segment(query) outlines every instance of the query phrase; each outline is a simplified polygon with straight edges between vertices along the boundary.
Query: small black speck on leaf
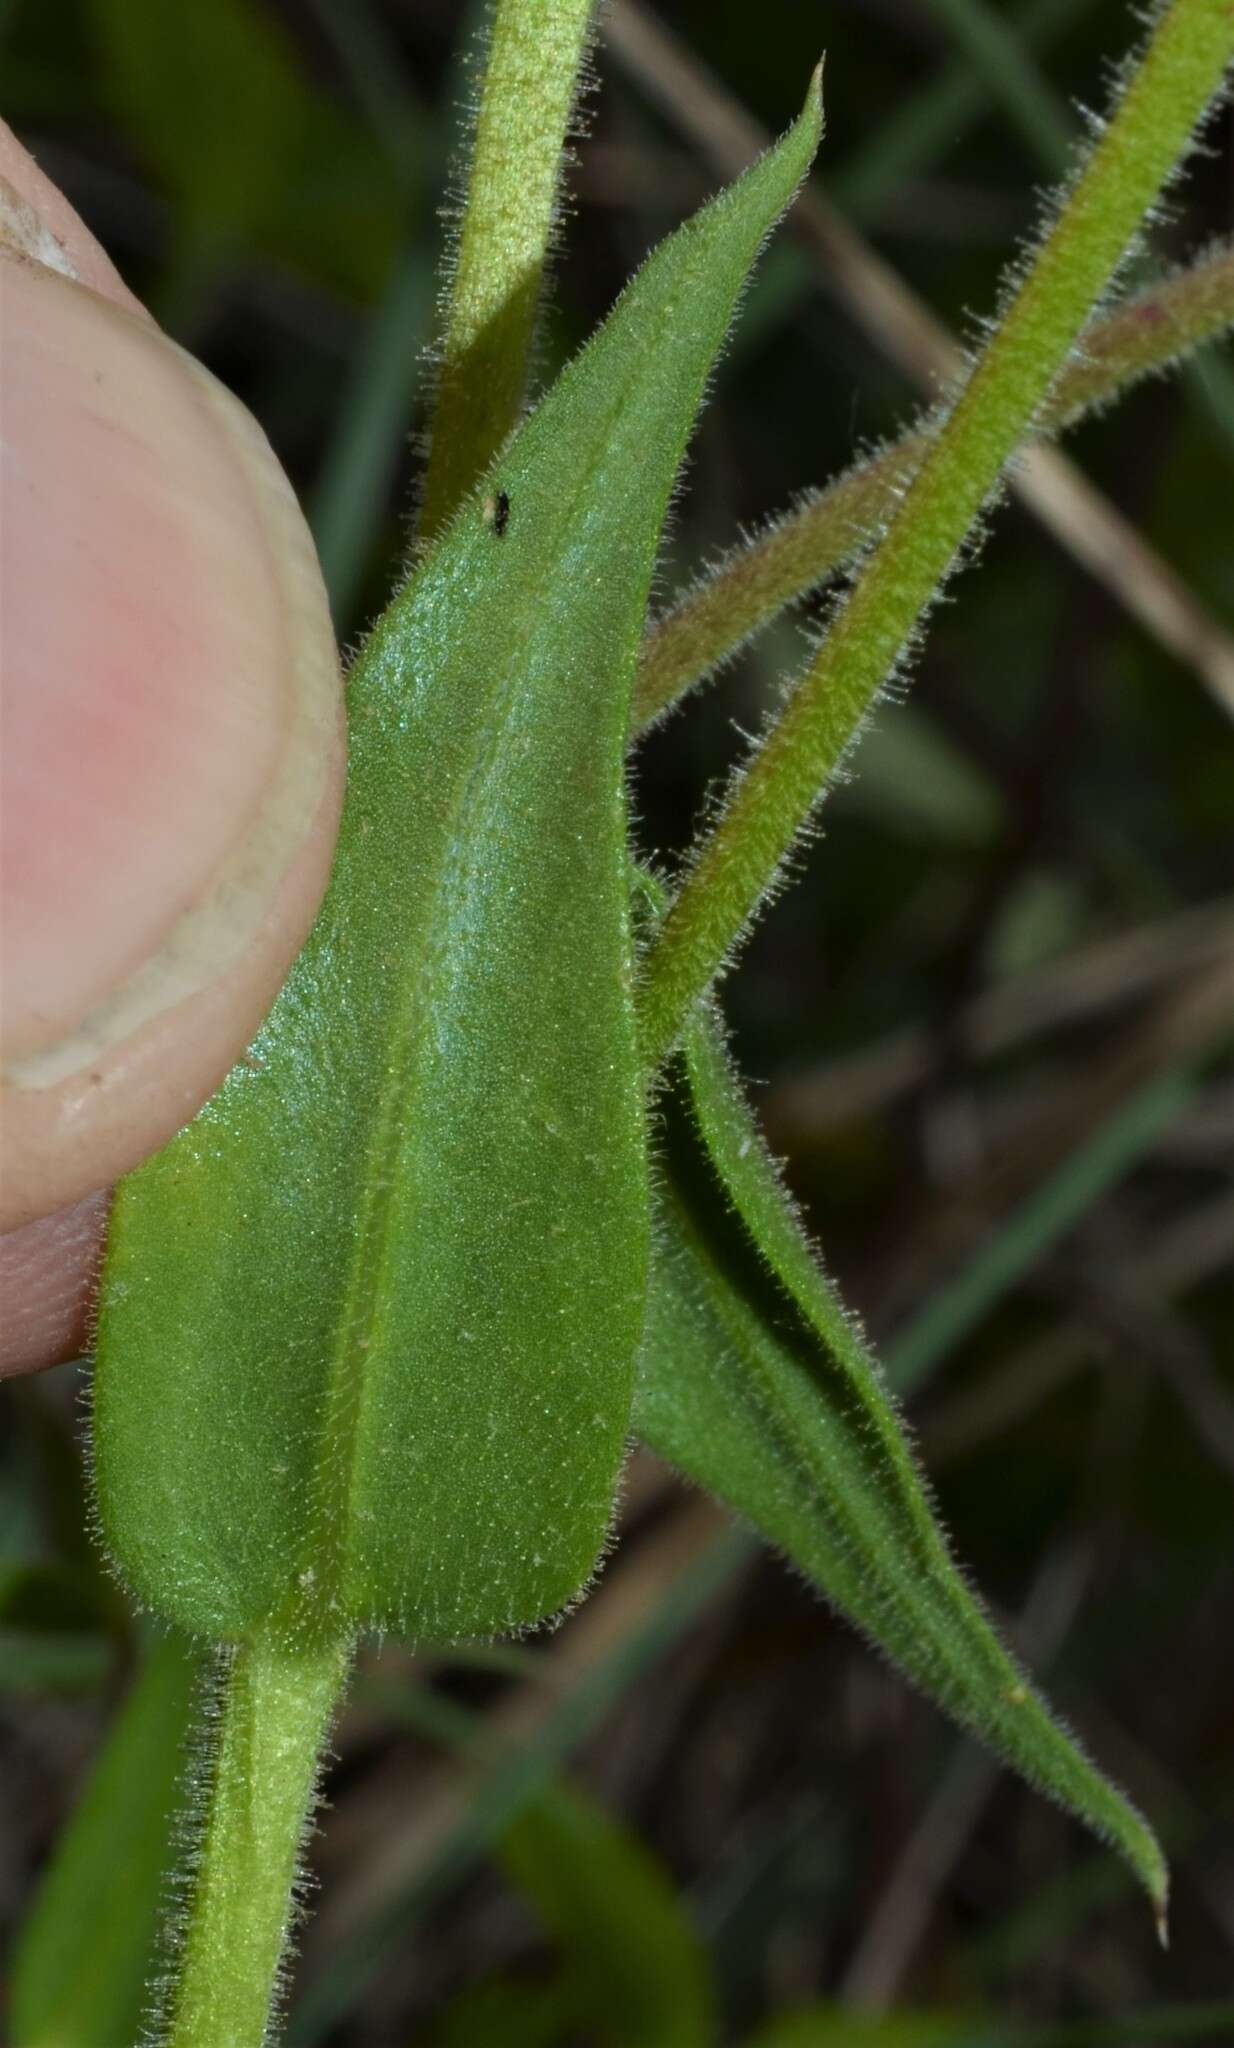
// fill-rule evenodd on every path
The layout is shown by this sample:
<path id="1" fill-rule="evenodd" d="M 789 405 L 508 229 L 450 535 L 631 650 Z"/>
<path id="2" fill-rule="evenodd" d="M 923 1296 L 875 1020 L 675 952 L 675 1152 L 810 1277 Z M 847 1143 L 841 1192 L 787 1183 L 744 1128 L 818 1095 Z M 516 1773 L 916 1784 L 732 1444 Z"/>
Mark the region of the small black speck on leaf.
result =
<path id="1" fill-rule="evenodd" d="M 494 501 L 492 521 L 494 532 L 498 538 L 504 536 L 508 525 L 510 512 L 510 500 L 507 492 L 502 490 L 497 493 Z"/>

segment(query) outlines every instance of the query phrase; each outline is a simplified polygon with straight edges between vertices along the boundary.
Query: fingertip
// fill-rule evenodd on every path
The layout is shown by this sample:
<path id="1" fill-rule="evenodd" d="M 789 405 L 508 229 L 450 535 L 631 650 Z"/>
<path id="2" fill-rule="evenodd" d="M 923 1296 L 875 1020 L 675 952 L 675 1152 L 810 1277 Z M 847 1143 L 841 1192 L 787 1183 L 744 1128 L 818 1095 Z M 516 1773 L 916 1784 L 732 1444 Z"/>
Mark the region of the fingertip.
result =
<path id="1" fill-rule="evenodd" d="M 72 206 L 21 143 L 6 122 L 0 119 L 0 185 L 7 185 L 12 195 L 27 207 L 37 230 L 50 239 L 58 253 L 27 247 L 27 253 L 34 255 L 145 321 L 151 318 L 124 282 L 114 264 Z M 30 225 L 20 219 L 14 225 L 12 238 L 20 248 Z M 5 218 L 4 195 L 0 189 L 0 241 L 4 238 Z"/>
<path id="2" fill-rule="evenodd" d="M 5 326 L 4 752 L 2 982 L 3 1117 L 0 1126 L 0 1229 L 24 1226 L 76 1202 L 126 1171 L 188 1120 L 250 1041 L 308 931 L 327 881 L 343 786 L 344 752 L 338 659 L 316 555 L 294 495 L 254 420 L 198 365 L 126 309 L 33 260 L 0 258 Z"/>
<path id="3" fill-rule="evenodd" d="M 90 1313 L 106 1222 L 107 1195 L 97 1192 L 65 1211 L 0 1236 L 0 1379 L 40 1370 L 81 1355 L 88 1345 Z"/>

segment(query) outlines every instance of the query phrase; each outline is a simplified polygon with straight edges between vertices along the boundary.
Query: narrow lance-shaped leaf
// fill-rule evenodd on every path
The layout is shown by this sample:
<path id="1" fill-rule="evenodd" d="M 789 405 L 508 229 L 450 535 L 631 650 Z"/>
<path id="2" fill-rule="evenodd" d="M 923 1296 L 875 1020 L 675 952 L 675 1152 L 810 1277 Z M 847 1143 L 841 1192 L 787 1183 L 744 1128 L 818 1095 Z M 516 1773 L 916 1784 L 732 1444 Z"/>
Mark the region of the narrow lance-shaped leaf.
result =
<path id="1" fill-rule="evenodd" d="M 493 1847 L 511 1885 L 527 1897 L 560 1950 L 565 1996 L 552 2041 L 599 2027 L 607 2048 L 707 2048 L 715 2039 L 714 1996 L 704 1945 L 669 1877 L 645 1844 L 564 1776 L 549 1776 L 507 1821 Z M 484 1721 L 428 1688 L 410 1687 L 399 1690 L 399 1712 L 414 1729 L 474 1759 L 488 1777 L 499 1764 L 486 1739 Z M 483 2024 L 467 1996 L 452 2014 L 459 2039 L 470 2017 Z M 471 2039 L 506 2038 L 505 2034 L 472 2030 Z"/>
<path id="2" fill-rule="evenodd" d="M 558 1944 L 574 1994 L 577 2028 L 601 2028 L 610 2048 L 707 2048 L 716 2036 L 714 1998 L 706 1952 L 680 1895 L 648 1847 L 587 1795 L 559 1780 L 511 1824 L 498 1854 L 510 1882 L 527 1897 Z"/>
<path id="3" fill-rule="evenodd" d="M 95 1426 L 97 1492 L 105 1535 L 138 1596 L 193 1629 L 224 1636 L 308 1614 L 329 1630 L 374 1623 L 433 1639 L 518 1626 L 561 1606 L 585 1580 L 605 1533 L 626 1430 L 646 1286 L 647 1200 L 643 1091 L 633 1024 L 622 769 L 630 686 L 656 541 L 685 439 L 750 263 L 809 163 L 822 123 L 817 80 L 801 118 L 778 147 L 652 256 L 596 339 L 567 370 L 372 635 L 353 673 L 351 779 L 336 869 L 318 925 L 247 1062 L 173 1145 L 123 1184 L 117 1199 L 102 1292 Z"/>
<path id="4" fill-rule="evenodd" d="M 819 1269 L 734 1079 L 714 1021 L 692 1026 L 676 1068 L 677 1088 L 665 1118 L 668 1147 L 634 1426 L 650 1447 L 747 1517 L 936 1700 L 1024 1775 L 1117 1847 L 1137 1873 L 1163 1916 L 1167 1877 L 1158 1845 L 1143 1818 L 1088 1760 L 1002 1645 L 951 1557 L 888 1394 L 860 1334 Z"/>
<path id="5" fill-rule="evenodd" d="M 60 1837 L 11 1959 L 8 2037 L 15 2048 L 110 2048 L 141 2035 L 159 1918 L 168 1903 L 165 1891 L 172 1825 L 168 1817 L 188 1764 L 186 1741 L 198 1667 L 184 1641 L 168 1637 L 150 1644 L 143 1664 L 112 1725 L 80 1801 Z"/>

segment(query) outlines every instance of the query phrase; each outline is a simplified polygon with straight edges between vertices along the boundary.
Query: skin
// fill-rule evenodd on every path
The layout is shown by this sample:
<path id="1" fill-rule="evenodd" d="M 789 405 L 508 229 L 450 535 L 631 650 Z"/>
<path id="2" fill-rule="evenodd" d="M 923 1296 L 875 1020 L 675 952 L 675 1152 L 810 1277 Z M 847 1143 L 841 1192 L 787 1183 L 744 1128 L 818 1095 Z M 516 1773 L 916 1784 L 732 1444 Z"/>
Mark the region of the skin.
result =
<path id="1" fill-rule="evenodd" d="M 316 558 L 285 478 L 250 416 L 157 330 L 72 209 L 0 123 L 0 449 L 2 759 L 0 976 L 0 1374 L 36 1370 L 82 1351 L 112 1182 L 180 1129 L 244 1052 L 308 932 L 326 884 L 341 802 L 344 749 L 338 664 Z"/>

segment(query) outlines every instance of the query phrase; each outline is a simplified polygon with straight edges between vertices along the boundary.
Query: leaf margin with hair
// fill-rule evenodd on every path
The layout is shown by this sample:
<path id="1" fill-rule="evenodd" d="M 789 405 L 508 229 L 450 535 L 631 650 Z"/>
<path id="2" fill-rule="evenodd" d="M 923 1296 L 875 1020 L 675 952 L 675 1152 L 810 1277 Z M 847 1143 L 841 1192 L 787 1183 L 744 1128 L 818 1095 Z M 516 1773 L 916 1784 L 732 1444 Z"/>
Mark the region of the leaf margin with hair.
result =
<path id="1" fill-rule="evenodd" d="M 632 741 L 667 717 L 784 612 L 822 585 L 856 555 L 886 520 L 905 481 L 926 453 L 927 438 L 921 428 L 910 428 L 819 488 L 811 489 L 754 526 L 748 537 L 726 550 L 681 589 L 650 622 L 644 636 L 634 690 Z M 1063 373 L 1034 432 L 1043 439 L 1059 436 L 1121 399 L 1147 378 L 1166 374 L 1234 328 L 1234 242 L 1226 238 L 1093 321 Z"/>
<path id="2" fill-rule="evenodd" d="M 634 1431 L 651 1450 L 747 1519 L 934 1700 L 1023 1776 L 1117 1849 L 1146 1888 L 1163 1938 L 1169 1877 L 1156 1837 L 1136 1808 L 1097 1769 L 1003 1645 L 951 1555 L 898 1413 L 856 1321 L 844 1309 L 816 1258 L 733 1073 L 714 1010 L 690 1026 L 676 1065 L 676 1144 L 677 1172 L 670 1157 L 662 1166 L 649 1312 L 635 1401 Z M 681 1179 L 680 1161 L 707 1173 L 709 1201 L 728 1206 L 724 1227 L 745 1241 L 748 1280 L 743 1288 L 730 1250 L 727 1275 L 708 1247 L 720 1225 L 707 1222 Z"/>
<path id="3" fill-rule="evenodd" d="M 441 1640 L 526 1626 L 563 1607 L 584 1585 L 608 1531 L 641 1331 L 649 1231 L 644 1092 L 635 1031 L 622 776 L 630 687 L 658 535 L 684 445 L 750 265 L 805 174 L 822 130 L 819 73 L 782 141 L 659 247 L 460 512 L 366 642 L 353 673 L 349 791 L 333 880 L 317 924 L 251 1053 L 184 1133 L 119 1187 L 102 1282 L 94 1419 L 95 1492 L 106 1542 L 137 1598 L 194 1632 L 232 1640 L 266 1627 L 341 1634 L 369 1625 Z M 410 899 L 419 927 L 391 933 L 389 904 Z M 357 1128 L 373 1132 L 361 1167 L 354 1166 Z M 492 509 L 504 491 L 511 514 L 498 534 Z M 341 1282 L 330 1274 L 340 1244 L 351 1261 Z M 391 1332 L 419 1376 L 412 1392 Z M 384 984 L 402 970 L 387 1018 Z"/>

